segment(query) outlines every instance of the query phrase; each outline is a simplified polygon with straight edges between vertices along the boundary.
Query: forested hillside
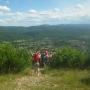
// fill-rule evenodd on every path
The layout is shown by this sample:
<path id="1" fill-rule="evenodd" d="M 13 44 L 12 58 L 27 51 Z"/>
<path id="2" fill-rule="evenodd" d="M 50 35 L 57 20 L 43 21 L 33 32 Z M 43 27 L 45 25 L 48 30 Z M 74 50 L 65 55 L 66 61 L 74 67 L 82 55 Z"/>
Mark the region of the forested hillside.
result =
<path id="1" fill-rule="evenodd" d="M 13 44 L 24 47 L 27 47 L 31 49 L 36 48 L 36 46 L 39 48 L 43 46 L 43 47 L 54 48 L 64 46 L 71 46 L 82 49 L 87 50 L 89 48 L 90 42 L 89 44 L 90 38 L 90 26 L 86 24 L 78 24 L 80 25 L 74 24 L 69 24 L 65 25 L 64 24 L 60 25 L 42 25 L 38 26 L 24 27 L 14 27 L 16 26 L 9 27 L 11 26 L 3 27 L 5 26 L 0 27 L 0 40 L 1 42 L 6 41 L 11 41 Z"/>
<path id="2" fill-rule="evenodd" d="M 88 40 L 90 39 L 90 26 L 88 25 L 81 24 L 77 25 L 76 24 L 72 25 L 68 24 L 70 25 L 42 25 L 38 26 L 24 27 L 14 27 L 16 26 L 9 27 L 11 26 L 5 27 L 0 27 L 0 40 L 7 40 L 22 39 L 32 38 L 35 39 L 42 39 L 46 37 L 50 38 L 51 39 L 57 39 L 66 40 L 70 39 L 74 40 L 72 39 Z"/>

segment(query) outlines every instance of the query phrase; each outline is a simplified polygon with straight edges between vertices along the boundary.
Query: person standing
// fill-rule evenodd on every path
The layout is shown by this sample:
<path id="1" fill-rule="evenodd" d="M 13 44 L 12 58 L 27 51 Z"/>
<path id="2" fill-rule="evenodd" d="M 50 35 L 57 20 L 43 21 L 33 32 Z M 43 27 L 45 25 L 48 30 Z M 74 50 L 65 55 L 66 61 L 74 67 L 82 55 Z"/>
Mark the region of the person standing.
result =
<path id="1" fill-rule="evenodd" d="M 46 49 L 45 54 L 45 63 L 48 64 L 49 64 L 49 53 Z"/>
<path id="2" fill-rule="evenodd" d="M 37 51 L 33 56 L 33 64 L 35 73 L 39 76 L 40 72 L 40 63 L 41 55 L 39 51 Z"/>

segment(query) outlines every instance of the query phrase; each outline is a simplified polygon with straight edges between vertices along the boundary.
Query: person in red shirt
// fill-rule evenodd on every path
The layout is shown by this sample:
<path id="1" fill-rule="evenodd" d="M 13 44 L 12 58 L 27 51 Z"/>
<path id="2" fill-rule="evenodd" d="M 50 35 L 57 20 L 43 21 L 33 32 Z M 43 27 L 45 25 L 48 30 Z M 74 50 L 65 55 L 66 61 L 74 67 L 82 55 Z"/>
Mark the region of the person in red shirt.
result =
<path id="1" fill-rule="evenodd" d="M 39 70 L 40 64 L 41 55 L 39 51 L 37 52 L 33 55 L 33 64 L 35 71 L 36 75 L 37 73 L 39 77 L 40 68 Z"/>

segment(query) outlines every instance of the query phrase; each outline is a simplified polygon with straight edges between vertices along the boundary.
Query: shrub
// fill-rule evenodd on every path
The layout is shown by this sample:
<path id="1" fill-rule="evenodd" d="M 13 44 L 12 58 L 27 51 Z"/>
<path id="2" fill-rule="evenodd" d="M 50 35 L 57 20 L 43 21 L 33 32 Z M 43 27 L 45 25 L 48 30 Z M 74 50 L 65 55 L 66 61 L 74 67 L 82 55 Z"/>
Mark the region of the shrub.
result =
<path id="1" fill-rule="evenodd" d="M 6 72 L 4 73 L 11 72 L 17 72 L 21 70 L 22 70 L 31 63 L 31 61 L 29 55 L 29 54 L 26 50 L 13 47 L 11 44 L 0 44 L 0 72 Z"/>
<path id="2" fill-rule="evenodd" d="M 84 67 L 90 69 L 90 53 L 88 53 L 88 57 L 86 61 L 85 62 Z"/>
<path id="3" fill-rule="evenodd" d="M 62 67 L 70 67 L 74 68 L 79 67 L 83 67 L 83 66 L 85 62 L 87 57 L 85 53 L 81 52 L 81 51 L 74 48 L 68 47 L 63 47 L 65 48 L 56 49 L 56 54 L 55 52 L 54 58 L 51 64 L 51 67 L 57 67 L 55 68 Z"/>

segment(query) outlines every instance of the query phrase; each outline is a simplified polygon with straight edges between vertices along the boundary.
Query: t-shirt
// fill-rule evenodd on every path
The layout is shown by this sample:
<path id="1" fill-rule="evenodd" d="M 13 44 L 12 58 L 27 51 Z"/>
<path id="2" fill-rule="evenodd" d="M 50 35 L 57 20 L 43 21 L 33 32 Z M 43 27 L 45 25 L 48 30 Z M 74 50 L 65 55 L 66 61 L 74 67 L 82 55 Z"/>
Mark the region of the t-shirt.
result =
<path id="1" fill-rule="evenodd" d="M 33 56 L 33 61 L 38 62 L 39 61 L 41 56 L 40 53 L 35 53 Z"/>
<path id="2" fill-rule="evenodd" d="M 48 59 L 49 55 L 48 50 L 47 52 L 46 50 L 45 55 Z"/>

